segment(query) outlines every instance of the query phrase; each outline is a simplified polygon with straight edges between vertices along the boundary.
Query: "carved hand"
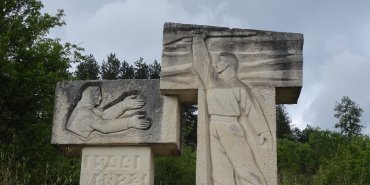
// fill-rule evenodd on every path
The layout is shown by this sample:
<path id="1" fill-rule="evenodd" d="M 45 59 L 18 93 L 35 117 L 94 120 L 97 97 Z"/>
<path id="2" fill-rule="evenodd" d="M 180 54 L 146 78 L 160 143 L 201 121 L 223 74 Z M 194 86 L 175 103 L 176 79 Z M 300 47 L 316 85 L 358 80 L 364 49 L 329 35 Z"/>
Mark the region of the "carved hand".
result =
<path id="1" fill-rule="evenodd" d="M 142 130 L 147 129 L 151 126 L 151 122 L 148 120 L 142 119 L 146 116 L 142 115 L 136 115 L 127 119 L 129 119 L 129 125 L 128 123 L 129 128 L 133 128 L 140 129 Z"/>
<path id="2" fill-rule="evenodd" d="M 123 100 L 122 107 L 123 105 L 123 110 L 127 110 L 138 109 L 144 106 L 145 102 L 143 99 L 139 98 L 138 99 L 136 95 L 132 95 L 127 97 Z"/>

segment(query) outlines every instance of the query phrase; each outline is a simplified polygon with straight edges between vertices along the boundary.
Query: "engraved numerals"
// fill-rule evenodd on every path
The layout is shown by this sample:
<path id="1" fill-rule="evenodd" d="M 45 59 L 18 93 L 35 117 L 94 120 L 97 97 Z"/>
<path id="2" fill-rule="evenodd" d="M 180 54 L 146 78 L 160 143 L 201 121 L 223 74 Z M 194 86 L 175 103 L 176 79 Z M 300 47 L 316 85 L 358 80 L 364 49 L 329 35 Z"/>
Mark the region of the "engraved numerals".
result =
<path id="1" fill-rule="evenodd" d="M 85 171 L 89 177 L 87 183 L 97 185 L 149 185 L 149 175 L 141 169 L 142 165 L 142 161 L 141 156 L 136 154 L 126 155 L 104 155 L 84 154 L 82 162 L 82 171 Z"/>
<path id="2" fill-rule="evenodd" d="M 148 174 L 93 174 L 93 176 L 90 183 L 88 184 L 97 185 L 149 185 L 149 178 Z"/>

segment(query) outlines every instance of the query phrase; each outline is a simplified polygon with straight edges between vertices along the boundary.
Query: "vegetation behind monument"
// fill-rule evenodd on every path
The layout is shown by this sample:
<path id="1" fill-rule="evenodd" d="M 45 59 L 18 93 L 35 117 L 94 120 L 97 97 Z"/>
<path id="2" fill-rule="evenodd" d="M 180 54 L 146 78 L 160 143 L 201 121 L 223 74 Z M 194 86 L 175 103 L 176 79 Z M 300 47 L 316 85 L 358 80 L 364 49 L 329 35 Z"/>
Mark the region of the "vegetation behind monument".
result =
<path id="1" fill-rule="evenodd" d="M 111 52 L 100 66 L 93 55 L 81 55 L 82 49 L 75 45 L 68 43 L 63 44 L 60 40 L 47 38 L 49 29 L 66 24 L 62 21 L 63 11 L 59 11 L 55 16 L 40 13 L 43 4 L 36 0 L 6 0 L 0 2 L 0 75 L 0 184 L 78 184 L 80 163 L 78 159 L 66 158 L 50 144 L 50 140 L 55 86 L 56 82 L 64 80 L 87 79 L 159 79 L 160 66 L 157 60 L 150 64 L 145 63 L 141 57 L 131 65 L 125 61 L 121 61 Z M 279 169 L 280 184 L 365 184 L 370 182 L 370 137 L 360 134 L 362 126 L 360 120 L 362 109 L 355 103 L 347 97 L 335 106 L 336 116 L 340 121 L 335 126 L 341 129 L 341 133 L 323 130 L 309 126 L 303 130 L 292 128 L 289 116 L 282 105 L 277 106 L 278 165 Z M 184 145 L 182 157 L 156 158 L 156 184 L 185 185 L 195 184 L 196 113 L 196 107 L 191 105 L 185 105 L 183 115 L 183 141 Z M 69 72 L 71 63 L 78 63 L 74 73 Z"/>

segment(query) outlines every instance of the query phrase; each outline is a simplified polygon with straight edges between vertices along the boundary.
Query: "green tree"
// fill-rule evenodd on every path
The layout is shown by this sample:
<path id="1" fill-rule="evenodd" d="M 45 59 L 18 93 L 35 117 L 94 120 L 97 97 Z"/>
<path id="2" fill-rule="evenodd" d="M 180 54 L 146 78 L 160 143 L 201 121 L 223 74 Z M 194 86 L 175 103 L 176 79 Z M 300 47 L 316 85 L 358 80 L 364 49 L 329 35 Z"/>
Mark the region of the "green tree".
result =
<path id="1" fill-rule="evenodd" d="M 156 59 L 153 63 L 154 64 L 150 64 L 149 67 L 149 78 L 152 79 L 159 79 L 160 77 L 161 66 L 160 65 L 157 61 Z"/>
<path id="2" fill-rule="evenodd" d="M 134 62 L 135 75 L 135 79 L 149 79 L 150 75 L 149 66 L 144 62 L 142 57 L 140 57 L 140 59 Z"/>
<path id="3" fill-rule="evenodd" d="M 278 104 L 280 105 L 276 105 L 276 134 L 277 138 L 286 138 L 291 136 L 292 132 L 290 125 L 291 121 L 284 105 Z"/>
<path id="4" fill-rule="evenodd" d="M 120 69 L 120 78 L 123 79 L 133 79 L 135 76 L 135 71 L 134 67 L 125 61 L 123 61 Z"/>
<path id="5" fill-rule="evenodd" d="M 57 82 L 70 79 L 72 75 L 68 71 L 71 62 L 80 61 L 82 57 L 79 53 L 80 48 L 68 43 L 62 44 L 60 40 L 48 38 L 47 34 L 51 28 L 64 25 L 63 16 L 63 11 L 59 10 L 56 15 L 41 13 L 42 3 L 37 0 L 1 0 L 0 5 L 0 127 L 0 173 L 5 169 L 9 178 L 18 179 L 14 184 L 51 184 L 55 182 L 67 182 L 69 177 L 78 178 L 73 169 L 76 165 L 73 160 L 62 158 L 60 153 L 55 150 L 50 144 L 51 127 L 54 103 L 54 90 Z M 0 184 L 9 184 L 4 175 L 0 174 Z M 66 177 L 59 172 L 75 175 Z M 47 170 L 50 176 L 44 176 Z"/>
<path id="6" fill-rule="evenodd" d="M 101 73 L 102 79 L 111 80 L 115 79 L 119 79 L 121 64 L 121 63 L 117 58 L 115 54 L 112 53 L 107 56 L 107 61 L 103 61 L 101 68 Z"/>
<path id="7" fill-rule="evenodd" d="M 303 143 L 307 143 L 309 141 L 309 137 L 310 133 L 320 130 L 320 128 L 316 127 L 317 128 L 310 126 L 312 125 L 307 125 L 305 129 L 301 130 L 300 129 L 296 127 L 292 129 L 292 135 L 291 139 L 295 141 L 297 141 Z"/>
<path id="8" fill-rule="evenodd" d="M 89 55 L 85 57 L 84 58 L 78 65 L 77 65 L 75 73 L 76 77 L 81 80 L 95 80 L 99 79 L 100 67 L 99 65 L 93 56 L 94 55 Z"/>
<path id="9" fill-rule="evenodd" d="M 193 105 L 183 105 L 183 109 L 182 118 L 183 119 L 182 123 L 183 127 L 182 125 L 183 144 L 188 147 L 191 147 L 193 150 L 196 149 L 197 139 L 197 115 L 195 114 L 197 110 L 197 106 Z"/>
<path id="10" fill-rule="evenodd" d="M 47 38 L 46 35 L 51 28 L 65 24 L 61 19 L 64 14 L 60 9 L 54 17 L 48 14 L 41 14 L 40 11 L 43 6 L 41 2 L 36 0 L 6 0 L 0 2 L 0 68 L 1 72 L 0 85 L 0 113 L 1 129 L 7 130 L 1 137 L 11 136 L 14 131 L 25 132 L 19 128 L 28 125 L 36 124 L 47 121 L 49 125 L 51 121 L 54 97 L 54 90 L 56 82 L 67 79 L 71 76 L 68 70 L 71 62 L 78 59 L 80 55 L 74 50 L 75 46 L 68 43 L 64 45 L 60 43 L 60 40 Z"/>
<path id="11" fill-rule="evenodd" d="M 336 102 L 336 104 L 334 110 L 335 112 L 334 117 L 339 119 L 339 121 L 335 124 L 335 128 L 339 128 L 342 134 L 348 137 L 356 136 L 361 134 L 361 131 L 363 127 L 364 126 L 359 123 L 361 123 L 360 118 L 362 114 L 363 111 L 361 107 L 353 101 L 347 96 L 343 96 L 343 97 L 340 102 Z"/>

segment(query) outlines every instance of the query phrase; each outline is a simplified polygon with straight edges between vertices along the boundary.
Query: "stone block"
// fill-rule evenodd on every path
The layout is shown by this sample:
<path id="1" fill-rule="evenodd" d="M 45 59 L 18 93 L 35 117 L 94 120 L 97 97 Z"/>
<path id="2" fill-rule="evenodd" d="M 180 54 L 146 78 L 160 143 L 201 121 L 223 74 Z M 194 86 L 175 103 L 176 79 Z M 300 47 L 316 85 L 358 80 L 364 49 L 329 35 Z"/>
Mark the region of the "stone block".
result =
<path id="1" fill-rule="evenodd" d="M 172 97 L 160 95 L 159 84 L 159 80 L 107 80 L 103 81 L 67 81 L 58 83 L 56 88 L 53 125 L 52 138 L 52 143 L 64 151 L 66 155 L 73 156 L 78 156 L 82 147 L 93 146 L 115 146 L 140 145 L 151 146 L 155 155 L 174 155 L 178 153 L 180 140 L 180 105 L 177 97 Z"/>
<path id="2" fill-rule="evenodd" d="M 190 103 L 196 103 L 197 99 L 197 89 L 202 88 L 203 85 L 198 75 L 199 70 L 193 64 L 193 59 L 194 49 L 192 46 L 195 36 L 200 33 L 206 33 L 205 44 L 211 61 L 217 61 L 220 54 L 225 52 L 233 54 L 239 62 L 237 69 L 237 76 L 241 81 L 249 86 L 274 86 L 276 89 L 276 102 L 279 104 L 291 104 L 296 103 L 299 96 L 302 84 L 303 48 L 303 34 L 297 33 L 278 32 L 258 30 L 220 27 L 199 25 L 172 23 L 165 23 L 163 33 L 163 46 L 161 68 L 161 94 L 178 95 L 181 102 Z"/>

